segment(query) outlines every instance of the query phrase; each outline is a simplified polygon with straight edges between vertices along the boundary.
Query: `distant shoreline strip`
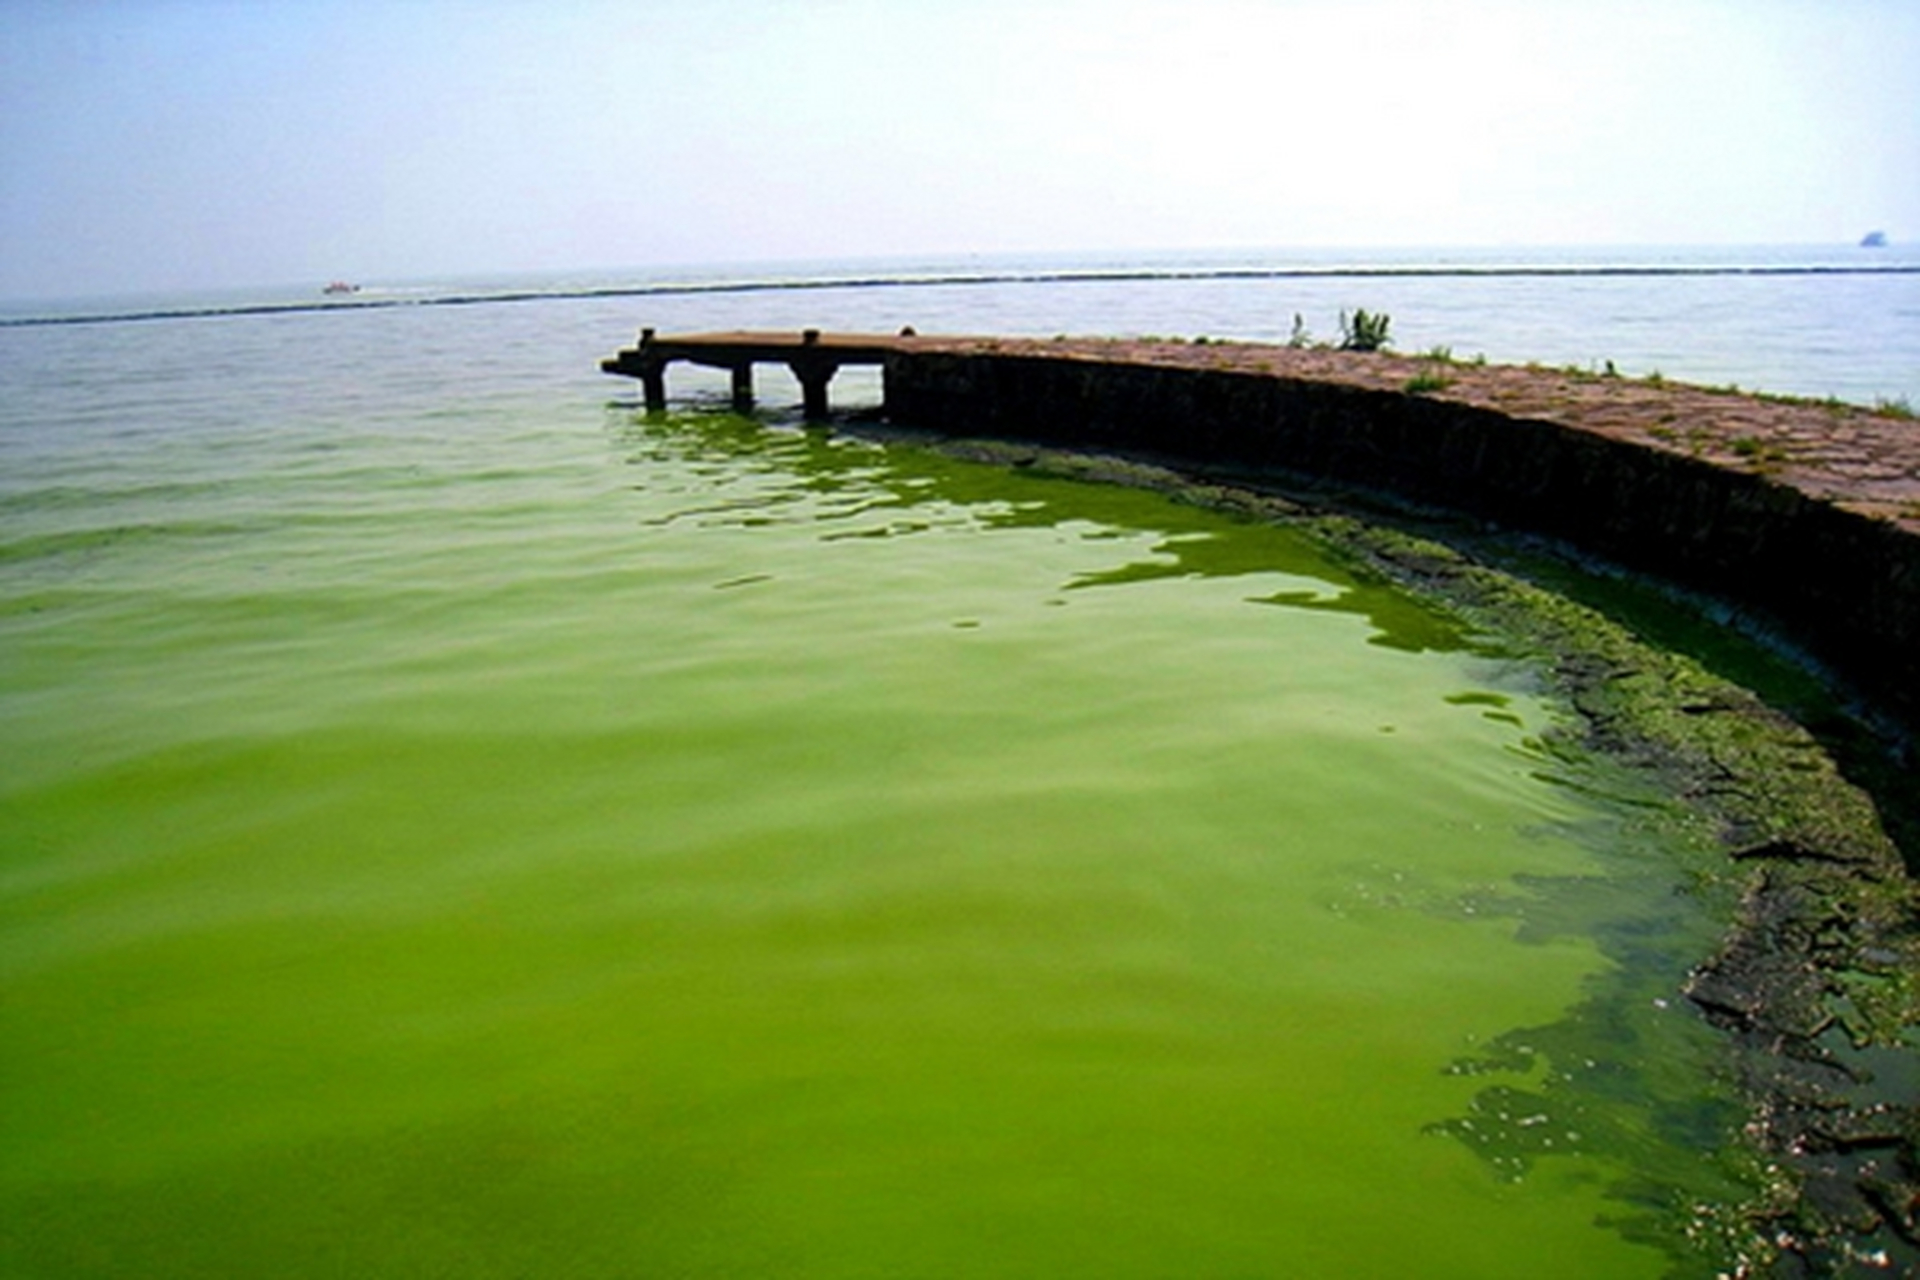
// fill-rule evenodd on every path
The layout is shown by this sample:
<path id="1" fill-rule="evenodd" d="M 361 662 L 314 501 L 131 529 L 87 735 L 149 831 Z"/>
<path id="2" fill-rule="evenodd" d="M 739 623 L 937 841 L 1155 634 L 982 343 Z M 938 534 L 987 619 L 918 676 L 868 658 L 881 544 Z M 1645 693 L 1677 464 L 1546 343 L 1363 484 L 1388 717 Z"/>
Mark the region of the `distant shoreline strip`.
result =
<path id="1" fill-rule="evenodd" d="M 1266 268 L 1090 270 L 697 282 L 463 293 L 401 298 L 354 298 L 0 318 L 0 328 L 106 324 L 172 320 L 597 299 L 840 290 L 1041 284 L 1126 283 L 1311 279 L 1573 277 L 1577 278 L 1920 275 L 1920 265 L 1603 265 L 1568 265 L 1528 266 L 1355 266 Z"/>

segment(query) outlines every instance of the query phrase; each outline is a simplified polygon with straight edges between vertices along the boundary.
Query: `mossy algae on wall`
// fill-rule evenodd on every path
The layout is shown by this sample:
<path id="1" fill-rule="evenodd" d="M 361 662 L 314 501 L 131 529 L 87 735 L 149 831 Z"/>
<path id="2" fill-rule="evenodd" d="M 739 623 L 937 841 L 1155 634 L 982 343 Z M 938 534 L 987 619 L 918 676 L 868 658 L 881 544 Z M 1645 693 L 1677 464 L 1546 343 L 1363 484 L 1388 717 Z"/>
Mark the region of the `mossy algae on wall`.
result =
<path id="1" fill-rule="evenodd" d="M 1867 796 L 1842 778 L 1831 759 L 1801 726 L 1687 659 L 1649 648 L 1602 616 L 1441 549 L 1382 529 L 1341 522 L 1337 536 L 1401 583 L 1428 591 L 1531 647 L 1579 716 L 1572 731 L 1581 746 L 1622 762 L 1702 824 L 1726 855 L 1725 884 L 1739 898 L 1730 929 L 1717 951 L 1694 966 L 1681 992 L 1729 1041 L 1731 1068 L 1752 1108 L 1745 1131 L 1767 1176 L 1765 1193 L 1742 1210 L 1749 1237 L 1741 1251 L 1756 1264 L 1786 1262 L 1823 1274 L 1847 1274 L 1852 1262 L 1920 1245 L 1920 1108 L 1903 1092 L 1920 1026 L 1920 896 Z M 1890 1072 L 1885 1054 L 1903 1052 L 1909 1061 Z M 1703 1223 L 1701 1229 L 1739 1230 L 1729 1222 Z"/>

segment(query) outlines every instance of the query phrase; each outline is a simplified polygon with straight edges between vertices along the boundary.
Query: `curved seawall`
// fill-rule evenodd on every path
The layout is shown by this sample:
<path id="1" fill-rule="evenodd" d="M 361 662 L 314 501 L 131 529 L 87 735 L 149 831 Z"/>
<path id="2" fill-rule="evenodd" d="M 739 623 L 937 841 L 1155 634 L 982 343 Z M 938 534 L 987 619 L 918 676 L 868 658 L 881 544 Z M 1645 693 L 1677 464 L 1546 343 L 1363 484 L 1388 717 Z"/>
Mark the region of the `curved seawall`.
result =
<path id="1" fill-rule="evenodd" d="M 1628 568 L 1729 600 L 1803 645 L 1870 700 L 1910 726 L 1920 725 L 1920 424 L 1903 415 L 1623 379 L 1578 371 L 1484 366 L 1378 354 L 1216 343 L 904 338 L 885 360 L 886 411 L 895 423 L 945 432 L 1150 454 L 1197 464 L 1280 473 L 1390 494 L 1564 541 Z"/>
<path id="2" fill-rule="evenodd" d="M 1920 724 L 1914 689 L 1920 624 L 1920 434 L 1908 414 L 1643 382 L 1577 370 L 1489 367 L 1441 358 L 1205 342 L 720 333 L 663 338 L 644 330 L 641 345 L 602 364 L 608 372 L 650 379 L 649 407 L 665 403 L 664 366 L 678 360 L 732 370 L 737 407 L 755 362 L 786 362 L 809 390 L 807 416 L 821 417 L 834 362 L 882 364 L 888 419 L 905 429 L 1135 457 L 1258 487 L 1382 495 L 1552 537 L 1642 573 L 1729 598 L 1799 641 L 1895 718 Z M 1743 1140 L 1767 1170 L 1764 1189 L 1727 1212 L 1727 1244 L 1745 1260 L 1796 1255 L 1817 1275 L 1836 1257 L 1906 1260 L 1920 1230 L 1916 1115 L 1907 1097 L 1909 1032 L 1920 1020 L 1909 978 L 1920 962 L 1915 893 L 1874 805 L 1802 726 L 1691 662 L 1641 644 L 1627 630 L 1428 541 L 1341 520 L 1354 553 L 1378 559 L 1553 655 L 1551 682 L 1577 715 L 1573 744 L 1605 755 L 1661 795 L 1684 799 L 1686 842 L 1705 837 L 1727 857 L 1691 869 L 1688 896 L 1711 895 L 1727 924 L 1715 950 L 1635 1007 L 1688 1007 L 1724 1038 L 1722 1072 L 1745 1100 Z M 1013 461 L 1040 449 L 982 450 Z"/>

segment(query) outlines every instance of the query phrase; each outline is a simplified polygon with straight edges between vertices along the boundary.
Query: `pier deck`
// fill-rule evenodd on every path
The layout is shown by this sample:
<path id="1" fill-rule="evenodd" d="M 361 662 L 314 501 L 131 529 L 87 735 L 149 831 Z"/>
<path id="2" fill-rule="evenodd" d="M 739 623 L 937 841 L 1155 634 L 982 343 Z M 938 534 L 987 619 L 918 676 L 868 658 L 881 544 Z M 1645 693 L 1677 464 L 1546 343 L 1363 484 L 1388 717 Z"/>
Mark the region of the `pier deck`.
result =
<path id="1" fill-rule="evenodd" d="M 828 386 L 838 369 L 847 365 L 883 365 L 888 355 L 900 350 L 907 336 L 827 334 L 811 329 L 798 332 L 741 331 L 659 336 L 651 329 L 644 329 L 636 346 L 623 350 L 600 364 L 604 372 L 641 379 L 648 410 L 661 410 L 666 404 L 665 371 L 668 365 L 679 361 L 731 371 L 733 406 L 744 413 L 753 406 L 752 367 L 758 363 L 786 364 L 802 386 L 804 412 L 809 419 L 821 419 L 828 415 Z"/>

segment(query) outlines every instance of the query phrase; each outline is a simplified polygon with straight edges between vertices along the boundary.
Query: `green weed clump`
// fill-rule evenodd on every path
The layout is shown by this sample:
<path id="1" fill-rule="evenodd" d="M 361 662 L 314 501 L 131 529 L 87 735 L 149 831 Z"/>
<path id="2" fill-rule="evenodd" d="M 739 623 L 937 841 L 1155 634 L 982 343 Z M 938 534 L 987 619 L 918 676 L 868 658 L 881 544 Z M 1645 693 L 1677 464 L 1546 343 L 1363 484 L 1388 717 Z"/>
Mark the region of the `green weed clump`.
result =
<path id="1" fill-rule="evenodd" d="M 1875 401 L 1874 412 L 1881 416 L 1909 420 L 1913 420 L 1917 415 L 1910 402 L 1904 396 L 1895 398 L 1879 398 Z"/>
<path id="2" fill-rule="evenodd" d="M 1403 389 L 1406 393 L 1416 395 L 1444 390 L 1452 385 L 1453 380 L 1436 368 L 1428 368 L 1421 371 L 1404 383 Z"/>
<path id="3" fill-rule="evenodd" d="M 1340 324 L 1342 332 L 1340 350 L 1366 352 L 1380 351 L 1389 345 L 1390 316 L 1385 313 L 1371 313 L 1362 308 L 1356 308 L 1350 316 L 1344 309 L 1340 313 Z"/>
<path id="4" fill-rule="evenodd" d="M 1787 461 L 1787 453 L 1777 445 L 1752 436 L 1742 436 L 1731 440 L 1730 446 L 1735 455 L 1759 471 L 1768 472 L 1776 469 Z"/>

